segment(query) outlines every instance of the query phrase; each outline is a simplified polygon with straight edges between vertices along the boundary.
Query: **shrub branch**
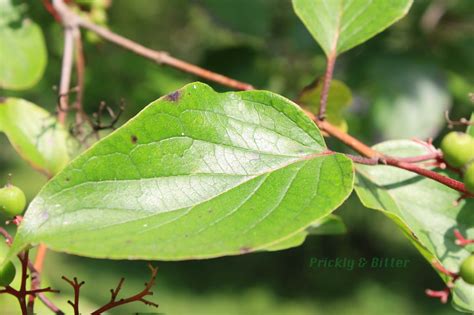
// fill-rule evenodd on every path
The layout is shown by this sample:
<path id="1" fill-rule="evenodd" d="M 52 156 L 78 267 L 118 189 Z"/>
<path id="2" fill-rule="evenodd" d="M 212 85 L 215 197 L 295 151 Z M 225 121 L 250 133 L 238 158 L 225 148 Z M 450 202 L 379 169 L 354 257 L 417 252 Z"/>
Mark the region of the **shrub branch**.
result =
<path id="1" fill-rule="evenodd" d="M 158 63 L 170 66 L 185 72 L 191 73 L 206 79 L 240 90 L 249 90 L 254 89 L 252 85 L 232 79 L 188 63 L 170 56 L 167 52 L 153 50 L 115 33 L 105 28 L 99 26 L 79 16 L 68 7 L 63 0 L 53 0 L 53 5 L 65 28 L 66 34 L 71 27 L 66 27 L 69 25 L 85 28 L 97 34 L 106 40 L 133 52 L 138 55 L 154 61 Z M 409 171 L 434 180 L 438 182 L 462 193 L 464 198 L 472 198 L 474 195 L 470 194 L 463 183 L 428 169 L 423 168 L 412 163 L 404 160 L 391 157 L 387 157 L 373 149 L 347 133 L 342 131 L 322 118 L 324 117 L 330 83 L 334 69 L 334 65 L 336 58 L 334 54 L 334 57 L 329 57 L 324 80 L 323 92 L 320 101 L 320 111 L 317 118 L 313 113 L 306 112 L 320 129 L 353 149 L 365 157 L 373 159 L 378 159 L 379 163 L 388 165 Z M 62 74 L 70 76 L 70 71 L 63 68 Z M 63 67 L 68 65 L 67 61 L 66 63 L 63 58 Z M 62 92 L 67 93 L 68 89 L 64 88 Z M 65 83 L 70 81 L 64 79 Z M 69 52 L 65 48 L 65 53 Z"/>

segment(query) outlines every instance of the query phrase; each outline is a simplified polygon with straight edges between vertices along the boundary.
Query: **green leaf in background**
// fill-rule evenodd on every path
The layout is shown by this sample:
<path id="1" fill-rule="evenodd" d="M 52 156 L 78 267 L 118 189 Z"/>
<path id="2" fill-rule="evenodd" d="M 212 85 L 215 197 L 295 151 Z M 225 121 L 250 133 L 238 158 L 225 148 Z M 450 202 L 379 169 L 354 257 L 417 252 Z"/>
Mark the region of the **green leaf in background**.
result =
<path id="1" fill-rule="evenodd" d="M 266 251 L 277 251 L 296 247 L 302 245 L 308 235 L 338 235 L 347 233 L 347 229 L 341 218 L 335 215 L 331 214 L 318 220 L 313 223 L 305 230 L 298 233 L 293 236 L 282 241 L 274 244 L 264 249 Z"/>
<path id="2" fill-rule="evenodd" d="M 327 103 L 326 118 L 329 122 L 345 132 L 348 130 L 348 126 L 347 122 L 344 118 L 344 111 L 352 104 L 352 94 L 350 90 L 343 82 L 336 80 L 331 80 Z M 298 103 L 311 112 L 315 113 L 319 113 L 320 100 L 322 88 L 322 80 L 317 80 L 305 88 L 304 88 L 298 98 Z"/>
<path id="3" fill-rule="evenodd" d="M 327 56 L 337 55 L 354 47 L 364 42 L 382 31 L 406 15 L 412 3 L 412 0 L 396 0 L 384 1 L 378 0 L 374 1 L 370 0 L 293 0 L 293 6 L 296 13 L 303 22 L 309 31 L 322 48 Z"/>
<path id="4" fill-rule="evenodd" d="M 0 32 L 0 88 L 15 90 L 21 90 L 29 88 L 36 84 L 42 77 L 46 66 L 47 58 L 47 53 L 44 39 L 42 31 L 39 26 L 25 16 L 25 4 L 14 4 L 12 0 L 0 0 Z"/>
<path id="5" fill-rule="evenodd" d="M 374 91 L 372 95 L 374 102 L 372 108 L 373 112 L 371 116 L 382 139 L 390 139 L 412 138 L 427 139 L 431 137 L 435 138 L 446 124 L 444 113 L 450 109 L 452 101 L 448 91 L 444 75 L 438 68 L 432 65 L 405 59 L 388 58 L 374 60 L 370 70 L 371 78 L 378 78 L 374 83 Z"/>
<path id="6" fill-rule="evenodd" d="M 16 98 L 6 98 L 0 100 L 0 132 L 5 133 L 12 145 L 22 158 L 28 162 L 34 168 L 50 177 L 57 173 L 68 163 L 69 159 L 67 145 L 68 133 L 49 112 L 38 106 L 25 100 Z"/>
<path id="7" fill-rule="evenodd" d="M 209 12 L 211 16 L 219 27 L 225 26 L 235 31 L 256 36 L 265 36 L 269 33 L 271 25 L 271 6 L 273 5 L 270 1 L 264 0 L 241 0 L 237 1 L 215 0 L 199 0 Z"/>
<path id="8" fill-rule="evenodd" d="M 308 234 L 313 235 L 337 235 L 344 234 L 348 231 L 344 223 L 340 217 L 335 215 L 331 214 L 317 221 L 310 226 L 307 230 Z"/>
<path id="9" fill-rule="evenodd" d="M 461 247 L 455 244 L 454 230 L 458 229 L 467 238 L 474 238 L 474 199 L 461 200 L 456 206 L 455 202 L 460 196 L 459 192 L 453 190 L 435 181 L 422 177 L 410 172 L 388 166 L 368 166 L 358 165 L 355 190 L 361 201 L 366 207 L 382 211 L 397 224 L 428 261 L 437 260 L 450 271 L 457 272 L 461 263 L 470 253 L 474 248 Z M 427 153 L 427 148 L 421 144 L 406 140 L 389 141 L 376 145 L 374 149 L 390 156 L 402 157 L 417 156 Z M 457 280 L 454 292 L 454 303 L 457 308 L 467 310 L 474 311 L 474 286 L 467 284 L 461 280 Z M 444 281 L 448 280 L 442 276 Z"/>
<path id="10" fill-rule="evenodd" d="M 43 242 L 54 250 L 86 256 L 119 259 L 146 259 L 175 260 L 205 258 L 246 253 L 262 249 L 292 237 L 305 229 L 313 222 L 329 214 L 347 198 L 353 187 L 353 162 L 341 154 L 329 153 L 318 129 L 296 104 L 278 95 L 265 91 L 217 93 L 205 84 L 193 83 L 152 103 L 119 129 L 96 144 L 73 161 L 42 190 L 29 206 L 12 248 L 12 254 L 31 244 Z"/>

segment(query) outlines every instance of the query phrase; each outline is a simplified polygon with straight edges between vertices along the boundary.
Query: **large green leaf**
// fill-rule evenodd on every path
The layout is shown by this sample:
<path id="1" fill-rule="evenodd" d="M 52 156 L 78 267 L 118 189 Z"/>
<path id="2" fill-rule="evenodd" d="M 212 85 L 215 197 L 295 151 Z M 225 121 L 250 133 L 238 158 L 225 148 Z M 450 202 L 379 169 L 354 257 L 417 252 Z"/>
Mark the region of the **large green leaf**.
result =
<path id="1" fill-rule="evenodd" d="M 379 33 L 404 16 L 408 12 L 413 0 L 392 0 L 388 1 L 376 0 L 293 0 L 293 4 L 295 12 L 303 22 L 309 31 L 325 52 L 327 56 L 344 52 L 364 42 Z"/>
<path id="2" fill-rule="evenodd" d="M 363 204 L 367 207 L 382 211 L 398 225 L 428 261 L 438 260 L 449 270 L 457 272 L 462 261 L 469 255 L 473 248 L 464 248 L 455 244 L 454 230 L 459 229 L 467 238 L 474 238 L 474 200 L 470 199 L 460 201 L 456 206 L 455 201 L 460 197 L 459 193 L 437 182 L 400 169 L 388 166 L 365 166 L 359 165 L 357 169 L 356 191 Z M 388 141 L 375 146 L 375 149 L 388 155 L 401 157 L 418 156 L 427 153 L 427 148 L 421 144 L 406 140 Z M 454 290 L 454 305 L 460 309 L 474 311 L 474 288 L 459 279 Z"/>
<path id="3" fill-rule="evenodd" d="M 205 84 L 193 83 L 152 103 L 122 127 L 96 144 L 73 161 L 44 188 L 29 206 L 15 239 L 12 254 L 30 243 L 45 242 L 51 249 L 87 256 L 120 259 L 157 259 L 170 260 L 203 258 L 246 253 L 262 249 L 296 235 L 316 220 L 329 214 L 347 198 L 353 188 L 353 164 L 346 156 L 328 152 L 319 130 L 297 105 L 278 95 L 264 91 L 233 92 L 218 94 Z"/>
<path id="4" fill-rule="evenodd" d="M 19 90 L 26 89 L 36 84 L 43 75 L 47 60 L 47 54 L 43 34 L 39 26 L 25 16 L 25 4 L 14 4 L 12 0 L 0 0 L 0 32 L 0 88 L 15 90 Z"/>
<path id="5" fill-rule="evenodd" d="M 326 119 L 332 124 L 344 131 L 348 131 L 348 126 L 347 122 L 344 118 L 344 111 L 352 104 L 352 94 L 349 88 L 342 82 L 338 80 L 331 80 L 327 102 Z M 298 103 L 313 113 L 319 112 L 321 92 L 322 90 L 322 80 L 317 80 L 303 89 L 298 98 Z"/>
<path id="6" fill-rule="evenodd" d="M 22 158 L 28 162 L 36 169 L 48 176 L 52 176 L 58 172 L 66 165 L 69 160 L 67 145 L 68 134 L 65 130 L 50 113 L 38 106 L 25 100 L 16 98 L 6 98 L 0 100 L 0 132 L 4 132 L 15 149 L 20 154 Z"/>

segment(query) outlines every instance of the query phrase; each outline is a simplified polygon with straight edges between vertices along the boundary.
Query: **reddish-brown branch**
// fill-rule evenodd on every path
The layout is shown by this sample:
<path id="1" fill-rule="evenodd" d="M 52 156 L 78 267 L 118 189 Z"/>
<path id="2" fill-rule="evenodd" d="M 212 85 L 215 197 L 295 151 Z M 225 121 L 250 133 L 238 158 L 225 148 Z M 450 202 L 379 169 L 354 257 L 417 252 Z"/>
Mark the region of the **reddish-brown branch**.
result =
<path id="1" fill-rule="evenodd" d="M 170 66 L 185 72 L 193 74 L 200 77 L 229 87 L 241 90 L 248 90 L 253 89 L 252 85 L 232 79 L 223 75 L 219 74 L 197 66 L 171 56 L 167 52 L 154 50 L 132 41 L 105 28 L 97 25 L 81 17 L 67 7 L 63 0 L 53 0 L 54 8 L 61 18 L 62 22 L 67 21 L 89 30 L 104 38 L 108 41 L 133 52 L 136 54 L 151 60 L 159 64 Z"/>
<path id="2" fill-rule="evenodd" d="M 423 168 L 411 163 L 401 161 L 395 158 L 388 157 L 384 157 L 385 163 L 388 165 L 394 166 L 402 169 L 416 173 L 420 175 L 434 180 L 464 194 L 466 198 L 474 197 L 471 193 L 468 192 L 463 182 L 461 182 L 446 176 L 440 174 L 434 171 Z"/>
<path id="3" fill-rule="evenodd" d="M 20 305 L 21 310 L 24 315 L 28 313 L 28 311 L 26 301 L 26 282 L 28 278 L 28 272 L 27 274 L 28 266 L 28 250 L 25 250 L 23 253 L 18 256 L 20 260 L 21 264 L 21 279 L 20 288 L 18 291 L 17 299 Z"/>
<path id="4" fill-rule="evenodd" d="M 161 64 L 165 64 L 187 72 L 192 73 L 218 83 L 241 90 L 249 90 L 254 88 L 249 84 L 240 82 L 177 59 L 170 56 L 165 52 L 152 50 L 95 24 L 77 15 L 67 7 L 63 0 L 54 0 L 54 7 L 61 17 L 63 21 L 67 21 L 68 25 L 74 25 L 83 27 L 98 34 L 105 39 L 137 54 Z M 324 115 L 328 94 L 336 57 L 328 57 L 328 63 L 324 79 L 323 92 L 321 96 L 321 104 L 319 118 L 308 112 L 307 113 L 315 122 L 320 129 L 331 136 L 336 138 L 362 155 L 369 158 L 377 158 L 381 161 L 389 165 L 407 170 L 432 179 L 463 193 L 468 197 L 473 196 L 467 192 L 465 186 L 460 182 L 437 173 L 433 171 L 422 168 L 402 159 L 397 159 L 384 156 L 350 135 L 342 131 L 328 122 L 322 119 Z"/>
<path id="5" fill-rule="evenodd" d="M 433 267 L 441 273 L 445 275 L 450 278 L 446 285 L 446 287 L 442 290 L 436 290 L 426 289 L 425 291 L 426 295 L 430 297 L 439 298 L 442 304 L 448 303 L 447 302 L 449 297 L 454 286 L 454 283 L 459 279 L 459 275 L 446 269 L 441 263 L 436 260 L 432 262 Z"/>
<path id="6" fill-rule="evenodd" d="M 73 288 L 74 290 L 74 302 L 68 300 L 68 304 L 72 306 L 74 311 L 74 315 L 80 315 L 79 308 L 79 302 L 80 290 L 81 286 L 85 283 L 84 281 L 78 282 L 77 278 L 75 276 L 72 281 L 64 276 L 63 275 L 62 279 L 69 283 Z"/>
<path id="7" fill-rule="evenodd" d="M 441 158 L 443 156 L 442 155 L 439 151 L 435 151 L 423 155 L 411 157 L 407 157 L 395 158 L 398 160 L 404 162 L 411 163 L 415 163 L 433 160 L 437 160 Z"/>
<path id="8" fill-rule="evenodd" d="M 80 125 L 82 122 L 85 115 L 83 111 L 83 105 L 84 85 L 85 63 L 81 33 L 79 28 L 76 28 L 74 32 L 75 64 L 76 73 L 77 81 L 77 90 L 75 103 L 76 115 L 76 125 Z"/>
<path id="9" fill-rule="evenodd" d="M 362 155 L 369 158 L 377 158 L 382 156 L 382 154 L 374 150 L 357 139 L 339 129 L 325 120 L 318 120 L 312 114 L 312 118 L 320 129 L 326 132 L 331 136 L 337 139 L 346 145 L 350 147 Z"/>
<path id="10" fill-rule="evenodd" d="M 448 300 L 451 291 L 450 289 L 446 287 L 445 289 L 441 290 L 436 290 L 426 289 L 425 292 L 427 296 L 440 299 L 441 303 L 446 304 Z"/>
<path id="11" fill-rule="evenodd" d="M 11 246 L 13 239 L 9 233 L 2 227 L 0 227 L 0 234 L 4 237 L 6 242 L 8 246 Z"/>
<path id="12" fill-rule="evenodd" d="M 456 238 L 456 239 L 455 243 L 460 246 L 466 246 L 472 244 L 474 244 L 474 239 L 466 239 L 461 233 L 458 229 L 456 229 L 454 230 L 454 234 Z"/>
<path id="13" fill-rule="evenodd" d="M 325 119 L 327 103 L 330 87 L 331 82 L 334 70 L 335 63 L 337 56 L 336 51 L 335 51 L 329 55 L 327 59 L 327 63 L 326 70 L 323 80 L 323 84 L 320 99 L 320 105 L 319 109 L 318 118 L 319 120 L 323 120 Z"/>
<path id="14" fill-rule="evenodd" d="M 64 315 L 64 313 L 52 302 L 44 295 L 44 292 L 52 292 L 56 293 L 60 291 L 49 289 L 50 290 L 38 289 L 42 291 L 37 292 L 37 291 L 32 292 L 31 290 L 26 293 L 27 295 L 31 294 L 35 295 L 51 310 L 57 315 Z M 11 236 L 4 228 L 0 227 L 0 233 L 6 240 L 8 246 L 11 246 L 12 240 L 13 240 Z M 39 272 L 35 268 L 33 264 L 28 259 L 27 266 L 30 271 L 32 278 L 39 277 Z M 8 293 L 16 296 L 20 293 L 12 288 L 8 289 L 9 290 L 4 290 L 0 291 L 0 293 Z M 19 253 L 18 257 L 21 261 L 23 257 Z M 28 307 L 30 310 L 29 306 Z"/>
<path id="15" fill-rule="evenodd" d="M 74 32 L 73 28 L 69 26 L 65 26 L 64 35 L 64 43 L 63 58 L 61 70 L 61 76 L 59 88 L 59 98 L 58 111 L 57 115 L 59 123 L 65 124 L 69 107 L 69 97 L 70 85 L 72 69 L 73 61 L 74 39 Z"/>
<path id="16" fill-rule="evenodd" d="M 157 307 L 159 306 L 153 302 L 146 300 L 145 297 L 152 294 L 151 289 L 153 286 L 157 275 L 158 269 L 150 265 L 149 266 L 151 272 L 151 276 L 149 281 L 145 284 L 145 288 L 140 292 L 130 297 L 117 300 L 117 296 L 119 292 L 122 287 L 124 279 L 122 278 L 117 286 L 115 290 L 111 290 L 111 298 L 109 302 L 103 306 L 91 313 L 92 315 L 96 315 L 101 314 L 111 309 L 119 306 L 125 304 L 135 302 L 141 302 L 147 305 Z"/>
<path id="17" fill-rule="evenodd" d="M 345 154 L 345 156 L 349 158 L 354 162 L 358 164 L 371 165 L 378 165 L 380 162 L 380 158 L 366 158 L 366 157 L 349 154 Z"/>
<path id="18" fill-rule="evenodd" d="M 436 260 L 435 259 L 432 263 L 433 267 L 443 274 L 455 280 L 459 277 L 457 273 L 452 272 L 445 268 L 441 263 Z"/>
<path id="19" fill-rule="evenodd" d="M 449 116 L 449 111 L 445 111 L 445 119 L 449 128 L 451 129 L 452 128 L 455 126 L 470 126 L 474 125 L 474 123 L 463 117 L 457 121 L 455 121 L 451 120 Z"/>
<path id="20" fill-rule="evenodd" d="M 35 272 L 31 272 L 31 291 L 39 290 L 41 283 L 41 274 L 43 267 L 45 257 L 47 252 L 47 246 L 41 243 L 38 247 L 37 253 L 35 259 L 35 261 L 33 265 Z M 34 307 L 34 301 L 36 296 L 37 295 L 33 294 L 29 296 L 28 305 L 29 313 L 33 313 Z M 40 293 L 42 292 L 37 292 Z"/>

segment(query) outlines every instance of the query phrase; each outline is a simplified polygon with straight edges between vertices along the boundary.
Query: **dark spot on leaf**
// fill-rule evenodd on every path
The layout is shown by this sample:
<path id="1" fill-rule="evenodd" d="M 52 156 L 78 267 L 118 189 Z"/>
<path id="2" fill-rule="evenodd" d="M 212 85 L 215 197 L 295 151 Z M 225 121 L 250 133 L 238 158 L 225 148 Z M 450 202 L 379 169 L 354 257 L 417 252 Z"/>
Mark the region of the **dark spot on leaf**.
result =
<path id="1" fill-rule="evenodd" d="M 131 135 L 131 142 L 134 144 L 136 144 L 138 140 L 137 136 L 135 135 Z"/>
<path id="2" fill-rule="evenodd" d="M 174 102 L 178 101 L 181 95 L 181 92 L 180 91 L 176 91 L 172 93 L 171 93 L 166 96 L 166 99 L 172 102 Z"/>
<path id="3" fill-rule="evenodd" d="M 244 254 L 249 253 L 252 251 L 252 248 L 248 247 L 241 247 L 240 249 L 240 253 Z"/>
<path id="4" fill-rule="evenodd" d="M 70 178 L 68 177 L 64 179 L 66 180 L 65 181 L 69 182 L 70 180 Z"/>

